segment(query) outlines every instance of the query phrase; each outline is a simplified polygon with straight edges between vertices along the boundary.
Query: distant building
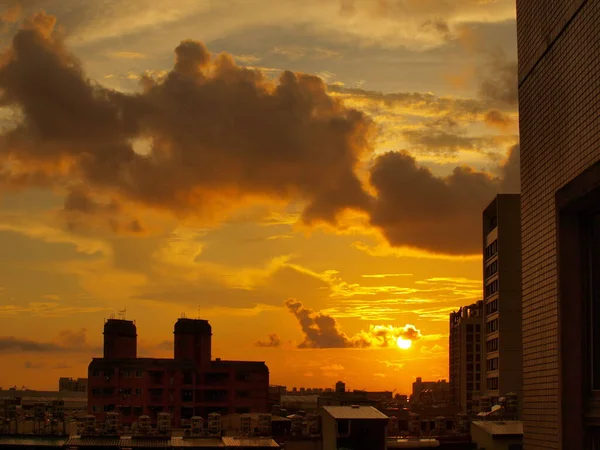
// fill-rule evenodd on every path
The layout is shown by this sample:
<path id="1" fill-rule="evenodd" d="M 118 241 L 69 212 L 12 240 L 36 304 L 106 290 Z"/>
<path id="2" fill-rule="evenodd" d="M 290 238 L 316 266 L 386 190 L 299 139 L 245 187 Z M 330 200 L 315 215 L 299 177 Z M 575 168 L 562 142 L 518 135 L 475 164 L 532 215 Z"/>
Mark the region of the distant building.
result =
<path id="1" fill-rule="evenodd" d="M 88 384 L 88 378 L 79 378 L 75 379 L 71 378 L 61 377 L 59 380 L 59 391 L 78 392 L 87 392 Z"/>
<path id="2" fill-rule="evenodd" d="M 483 347 L 485 342 L 483 330 L 484 318 L 483 300 L 469 306 L 462 307 L 456 312 L 450 313 L 449 352 L 449 363 L 450 385 L 452 404 L 460 406 L 463 412 L 472 412 L 472 403 L 474 394 L 480 392 L 484 372 L 483 367 Z"/>
<path id="3" fill-rule="evenodd" d="M 422 381 L 422 377 L 417 377 L 415 382 L 413 382 L 412 387 L 411 403 L 442 404 L 450 404 L 451 402 L 452 396 L 449 383 L 445 380 L 431 381 Z"/>
<path id="4" fill-rule="evenodd" d="M 137 331 L 135 322 L 111 318 L 104 324 L 104 358 L 93 358 L 89 366 L 88 411 L 103 422 L 106 412 L 119 411 L 122 424 L 132 424 L 140 415 L 148 415 L 155 424 L 158 412 L 170 412 L 175 423 L 197 416 L 207 417 L 208 413 L 252 413 L 268 411 L 269 371 L 264 362 L 211 360 L 211 342 L 212 330 L 209 321 L 183 318 L 176 321 L 174 333 L 174 359 L 137 358 Z"/>
<path id="5" fill-rule="evenodd" d="M 497 196 L 483 212 L 483 277 L 485 328 L 485 370 L 486 376 L 484 390 L 492 405 L 498 404 L 498 399 L 509 393 L 516 393 L 520 401 L 522 386 L 522 330 L 521 307 L 521 237 L 520 194 L 502 194 Z"/>
<path id="6" fill-rule="evenodd" d="M 336 450 L 344 448 L 355 450 L 385 450 L 387 446 L 387 437 L 386 433 L 389 417 L 372 407 L 366 407 L 365 406 L 326 406 L 321 410 L 322 426 L 323 450 Z"/>

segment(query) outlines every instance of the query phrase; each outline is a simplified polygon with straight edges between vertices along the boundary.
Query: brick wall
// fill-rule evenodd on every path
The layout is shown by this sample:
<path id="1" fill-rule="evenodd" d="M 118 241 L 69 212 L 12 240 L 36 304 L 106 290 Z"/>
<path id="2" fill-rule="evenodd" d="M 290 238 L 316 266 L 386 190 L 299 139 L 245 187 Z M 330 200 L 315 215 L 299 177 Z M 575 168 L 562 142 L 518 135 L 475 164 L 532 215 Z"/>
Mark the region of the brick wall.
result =
<path id="1" fill-rule="evenodd" d="M 519 54 L 522 212 L 523 328 L 523 394 L 524 448 L 528 450 L 562 449 L 560 442 L 560 377 L 559 358 L 555 196 L 556 191 L 600 158 L 600 21 L 600 0 L 517 0 Z"/>

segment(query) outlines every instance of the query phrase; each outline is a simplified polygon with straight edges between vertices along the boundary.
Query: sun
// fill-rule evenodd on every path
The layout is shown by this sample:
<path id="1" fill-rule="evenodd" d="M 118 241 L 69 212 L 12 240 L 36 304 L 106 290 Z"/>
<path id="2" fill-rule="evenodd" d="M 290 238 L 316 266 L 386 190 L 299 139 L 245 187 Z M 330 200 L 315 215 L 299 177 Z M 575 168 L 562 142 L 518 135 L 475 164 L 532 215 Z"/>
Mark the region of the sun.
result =
<path id="1" fill-rule="evenodd" d="M 401 337 L 398 337 L 397 342 L 398 347 L 405 350 L 410 348 L 412 344 L 412 341 L 409 339 L 405 339 Z"/>

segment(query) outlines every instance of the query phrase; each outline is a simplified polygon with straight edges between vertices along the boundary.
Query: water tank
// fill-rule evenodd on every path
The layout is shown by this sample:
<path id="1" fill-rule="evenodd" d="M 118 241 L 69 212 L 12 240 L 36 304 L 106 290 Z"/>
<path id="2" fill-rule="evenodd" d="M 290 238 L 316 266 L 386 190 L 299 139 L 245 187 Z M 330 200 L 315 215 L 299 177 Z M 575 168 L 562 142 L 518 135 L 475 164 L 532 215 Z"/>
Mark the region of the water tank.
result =
<path id="1" fill-rule="evenodd" d="M 518 397 L 516 393 L 511 393 L 506 394 L 506 413 L 510 415 L 516 416 L 518 413 Z"/>
<path id="2" fill-rule="evenodd" d="M 491 409 L 491 398 L 487 396 L 484 396 L 480 398 L 479 405 L 480 412 L 489 412 Z"/>
<path id="3" fill-rule="evenodd" d="M 421 423 L 419 414 L 411 413 L 409 414 L 408 429 L 409 433 L 413 435 L 420 435 L 421 433 Z"/>
<path id="4" fill-rule="evenodd" d="M 458 427 L 458 431 L 461 433 L 468 433 L 470 429 L 470 427 L 469 418 L 467 414 L 462 413 L 458 415 L 458 419 L 457 423 Z"/>
<path id="5" fill-rule="evenodd" d="M 208 431 L 210 435 L 215 436 L 220 436 L 221 434 L 222 426 L 221 415 L 218 413 L 212 413 L 208 415 Z"/>
<path id="6" fill-rule="evenodd" d="M 274 416 L 281 416 L 281 405 L 273 405 L 271 409 L 271 414 Z"/>
<path id="7" fill-rule="evenodd" d="M 261 436 L 270 436 L 272 433 L 272 418 L 271 414 L 260 414 L 258 417 L 258 429 Z"/>
<path id="8" fill-rule="evenodd" d="M 106 415 L 105 424 L 106 422 L 106 431 L 111 434 L 116 434 L 119 428 L 119 413 L 117 412 L 107 412 Z"/>
<path id="9" fill-rule="evenodd" d="M 138 417 L 138 429 L 141 434 L 149 434 L 151 429 L 150 417 L 146 415 L 143 415 Z"/>
<path id="10" fill-rule="evenodd" d="M 435 431 L 440 434 L 444 433 L 446 429 L 446 420 L 444 416 L 437 416 L 435 419 Z"/>
<path id="11" fill-rule="evenodd" d="M 84 418 L 84 434 L 94 434 L 96 431 L 96 418 L 95 416 L 90 414 L 91 415 L 86 415 Z"/>
<path id="12" fill-rule="evenodd" d="M 240 416 L 240 430 L 242 435 L 245 436 L 250 436 L 252 433 L 252 418 L 249 414 L 244 414 Z"/>
<path id="13" fill-rule="evenodd" d="M 159 412 L 157 415 L 157 428 L 159 433 L 167 433 L 170 431 L 171 425 L 171 415 L 167 412 Z"/>
<path id="14" fill-rule="evenodd" d="M 57 399 L 52 401 L 52 415 L 53 419 L 61 421 L 64 420 L 64 400 L 60 399 Z"/>
<path id="15" fill-rule="evenodd" d="M 34 404 L 34 418 L 37 420 L 43 420 L 45 419 L 46 411 L 46 404 L 41 402 L 37 402 L 35 403 Z"/>
<path id="16" fill-rule="evenodd" d="M 202 417 L 198 416 L 192 416 L 190 424 L 191 424 L 190 429 L 191 435 L 196 437 L 202 435 L 204 427 L 204 420 Z"/>

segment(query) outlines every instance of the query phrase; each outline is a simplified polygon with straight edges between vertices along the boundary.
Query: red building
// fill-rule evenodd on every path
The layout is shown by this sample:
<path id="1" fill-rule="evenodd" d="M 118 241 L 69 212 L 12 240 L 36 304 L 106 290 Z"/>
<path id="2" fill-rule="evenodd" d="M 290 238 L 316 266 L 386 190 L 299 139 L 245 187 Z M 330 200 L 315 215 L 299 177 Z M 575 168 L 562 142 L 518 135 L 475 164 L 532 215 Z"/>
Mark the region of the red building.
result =
<path id="1" fill-rule="evenodd" d="M 115 319 L 106 320 L 104 327 L 104 358 L 93 358 L 89 366 L 88 412 L 97 416 L 98 421 L 104 421 L 105 412 L 120 411 L 122 424 L 132 424 L 140 415 L 147 415 L 156 423 L 156 413 L 164 411 L 171 413 L 174 425 L 180 424 L 180 420 L 198 416 L 206 417 L 214 411 L 222 414 L 268 412 L 269 372 L 265 362 L 211 360 L 211 342 L 212 330 L 209 321 L 183 318 L 176 322 L 174 332 L 174 359 L 137 358 L 137 330 L 134 321 Z"/>

